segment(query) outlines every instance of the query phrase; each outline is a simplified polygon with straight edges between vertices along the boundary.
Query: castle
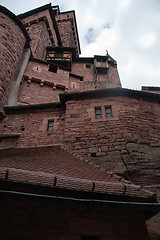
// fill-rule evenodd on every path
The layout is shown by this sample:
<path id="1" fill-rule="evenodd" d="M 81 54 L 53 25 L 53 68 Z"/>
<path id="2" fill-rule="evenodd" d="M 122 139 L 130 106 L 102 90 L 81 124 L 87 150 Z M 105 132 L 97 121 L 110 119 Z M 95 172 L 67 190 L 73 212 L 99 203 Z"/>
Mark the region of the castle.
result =
<path id="1" fill-rule="evenodd" d="M 0 6 L 0 67 L 0 156 L 1 204 L 2 208 L 1 219 L 1 236 L 5 239 L 74 239 L 78 240 L 125 239 L 159 239 L 160 207 L 158 201 L 160 194 L 160 100 L 159 88 L 149 87 L 143 87 L 141 92 L 122 88 L 115 60 L 106 52 L 103 56 L 97 55 L 88 58 L 79 56 L 81 52 L 75 15 L 75 11 L 60 12 L 59 6 L 52 6 L 48 4 L 41 7 L 17 16 L 4 7 Z M 146 226 L 145 218 L 148 222 Z"/>

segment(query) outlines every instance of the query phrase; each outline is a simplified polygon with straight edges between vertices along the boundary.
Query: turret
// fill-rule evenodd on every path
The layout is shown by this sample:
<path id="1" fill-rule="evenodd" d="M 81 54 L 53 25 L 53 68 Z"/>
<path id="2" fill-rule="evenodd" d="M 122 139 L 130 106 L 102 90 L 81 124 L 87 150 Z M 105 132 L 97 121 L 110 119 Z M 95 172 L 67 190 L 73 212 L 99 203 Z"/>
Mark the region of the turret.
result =
<path id="1" fill-rule="evenodd" d="M 7 105 L 9 100 L 9 96 L 11 89 L 11 82 L 15 82 L 15 76 L 19 73 L 18 66 L 20 64 L 20 60 L 23 54 L 24 48 L 28 47 L 30 39 L 26 31 L 21 22 L 14 14 L 4 7 L 0 5 L 0 67 L 1 65 L 0 74 L 0 120 L 4 118 L 5 114 L 3 109 L 4 105 Z"/>

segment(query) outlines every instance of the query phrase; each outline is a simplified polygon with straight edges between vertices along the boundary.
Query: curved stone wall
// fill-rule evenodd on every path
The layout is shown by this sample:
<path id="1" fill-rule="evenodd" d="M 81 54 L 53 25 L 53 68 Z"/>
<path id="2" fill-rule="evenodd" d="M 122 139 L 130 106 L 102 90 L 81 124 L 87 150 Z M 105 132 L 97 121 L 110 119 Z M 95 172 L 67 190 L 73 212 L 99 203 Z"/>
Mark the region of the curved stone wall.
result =
<path id="1" fill-rule="evenodd" d="M 0 72 L 0 109 L 1 115 L 3 112 L 3 106 L 7 104 L 9 90 L 10 82 L 17 68 L 18 63 L 22 54 L 26 41 L 25 31 L 17 17 L 5 8 L 1 6 L 0 7 L 0 53 L 1 51 L 0 58 L 0 67 L 1 65 Z"/>

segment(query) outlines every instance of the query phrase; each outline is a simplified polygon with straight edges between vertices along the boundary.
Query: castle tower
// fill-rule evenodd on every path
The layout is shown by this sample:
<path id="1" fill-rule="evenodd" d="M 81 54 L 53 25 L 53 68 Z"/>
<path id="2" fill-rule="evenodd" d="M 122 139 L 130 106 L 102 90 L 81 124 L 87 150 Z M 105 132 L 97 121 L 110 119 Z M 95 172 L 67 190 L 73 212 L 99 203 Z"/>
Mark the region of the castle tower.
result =
<path id="1" fill-rule="evenodd" d="M 1 68 L 0 71 L 0 118 L 1 120 L 4 116 L 3 106 L 7 104 L 9 99 L 9 94 L 11 83 L 11 81 L 15 81 L 16 76 L 18 73 L 18 67 L 20 60 L 22 57 L 24 50 L 25 46 L 26 48 L 30 39 L 23 25 L 15 15 L 5 8 L 1 6 L 0 7 L 0 44 L 1 48 L 0 63 Z"/>
<path id="2" fill-rule="evenodd" d="M 55 15 L 53 10 L 52 9 L 51 4 L 46 4 L 48 5 L 43 6 L 27 12 L 23 14 L 18 15 L 18 18 L 21 19 L 21 20 L 25 27 L 32 41 L 31 42 L 30 47 L 31 45 L 32 55 L 33 57 L 40 60 L 45 60 L 46 52 L 46 47 L 51 46 L 60 46 L 62 45 L 60 36 L 55 18 Z"/>

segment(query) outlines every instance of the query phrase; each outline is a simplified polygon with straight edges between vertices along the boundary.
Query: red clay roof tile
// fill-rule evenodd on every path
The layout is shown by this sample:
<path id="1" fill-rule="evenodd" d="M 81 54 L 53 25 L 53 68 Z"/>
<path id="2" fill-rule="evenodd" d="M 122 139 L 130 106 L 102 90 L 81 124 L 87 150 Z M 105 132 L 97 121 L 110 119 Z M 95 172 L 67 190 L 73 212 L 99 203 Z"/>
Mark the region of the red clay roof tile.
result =
<path id="1" fill-rule="evenodd" d="M 90 165 L 85 161 L 80 160 L 74 157 L 74 156 L 63 150 L 58 146 L 46 146 L 48 147 L 22 148 L 17 148 L 5 150 L 0 151 L 0 179 L 4 179 L 8 178 L 8 181 L 20 182 L 25 183 L 35 184 L 56 187 L 56 188 L 83 191 L 94 192 L 106 194 L 122 195 L 128 196 L 149 198 L 153 198 L 153 194 L 145 190 L 140 187 L 133 184 L 127 184 L 126 181 L 121 181 L 121 178 L 115 175 L 116 174 L 106 173 Z M 8 171 L 8 176 L 6 176 L 6 171 Z"/>

